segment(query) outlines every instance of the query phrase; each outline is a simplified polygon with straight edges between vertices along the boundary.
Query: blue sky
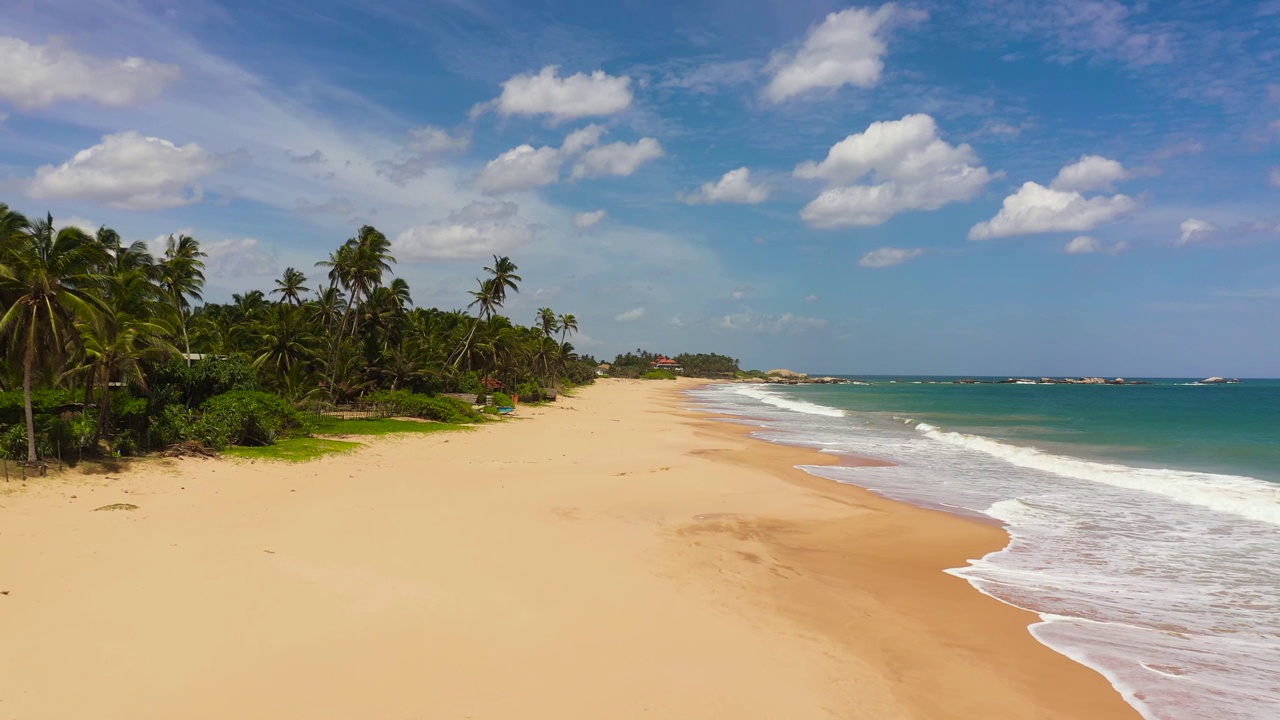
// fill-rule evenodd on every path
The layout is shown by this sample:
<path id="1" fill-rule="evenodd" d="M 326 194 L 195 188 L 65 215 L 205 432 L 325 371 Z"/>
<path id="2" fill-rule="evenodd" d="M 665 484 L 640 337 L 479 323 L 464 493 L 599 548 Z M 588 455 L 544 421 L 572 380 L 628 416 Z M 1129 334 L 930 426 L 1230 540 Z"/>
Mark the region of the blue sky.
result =
<path id="1" fill-rule="evenodd" d="M 852 5 L 814 0 L 672 2 L 484 2 L 468 0 L 280 0 L 270 3 L 199 0 L 40 0 L 0 8 L 0 202 L 91 228 L 106 223 L 134 240 L 188 231 L 210 250 L 208 299 L 269 284 L 288 265 L 305 271 L 367 222 L 390 237 L 418 304 L 458 308 L 491 253 L 512 255 L 526 281 L 507 311 L 526 323 L 543 304 L 580 318 L 579 349 L 603 357 L 634 348 L 725 352 L 752 366 L 871 374 L 1280 375 L 1280 2 L 975 1 Z"/>

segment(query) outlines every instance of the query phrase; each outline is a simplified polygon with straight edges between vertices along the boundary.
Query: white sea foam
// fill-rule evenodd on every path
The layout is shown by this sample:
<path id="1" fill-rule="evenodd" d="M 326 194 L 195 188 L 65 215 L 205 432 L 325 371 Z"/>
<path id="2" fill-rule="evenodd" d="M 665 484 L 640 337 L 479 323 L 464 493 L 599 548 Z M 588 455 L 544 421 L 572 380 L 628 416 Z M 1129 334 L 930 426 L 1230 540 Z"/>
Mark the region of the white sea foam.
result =
<path id="1" fill-rule="evenodd" d="M 1158 469 L 1149 469 L 1088 461 L 1044 452 L 1032 447 L 1016 446 L 981 436 L 946 431 L 921 421 L 915 429 L 933 439 L 985 453 L 1019 466 L 1084 480 L 1164 495 L 1175 500 L 1280 526 L 1280 486 L 1248 477 Z"/>
<path id="2" fill-rule="evenodd" d="M 846 413 L 842 410 L 783 396 L 766 389 L 754 386 L 745 385 L 734 388 L 737 394 L 752 398 L 773 406 L 800 413 L 830 417 L 845 417 Z"/>

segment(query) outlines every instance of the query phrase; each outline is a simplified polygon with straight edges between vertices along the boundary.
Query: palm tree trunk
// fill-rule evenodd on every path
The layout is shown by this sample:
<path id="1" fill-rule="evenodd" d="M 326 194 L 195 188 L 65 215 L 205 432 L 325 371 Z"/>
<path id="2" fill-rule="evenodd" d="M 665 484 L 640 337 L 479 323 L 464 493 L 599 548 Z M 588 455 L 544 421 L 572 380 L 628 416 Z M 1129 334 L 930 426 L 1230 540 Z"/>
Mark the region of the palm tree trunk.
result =
<path id="1" fill-rule="evenodd" d="M 185 314 L 181 307 L 179 307 L 180 321 L 182 325 L 183 335 L 187 366 L 190 367 L 191 363 L 190 351 L 190 347 L 186 322 Z"/>
<path id="2" fill-rule="evenodd" d="M 34 370 L 35 354 L 34 342 L 28 344 L 24 360 L 23 393 L 25 417 L 27 428 L 28 450 L 28 463 L 33 464 L 38 461 L 36 444 L 32 395 L 32 375 Z"/>

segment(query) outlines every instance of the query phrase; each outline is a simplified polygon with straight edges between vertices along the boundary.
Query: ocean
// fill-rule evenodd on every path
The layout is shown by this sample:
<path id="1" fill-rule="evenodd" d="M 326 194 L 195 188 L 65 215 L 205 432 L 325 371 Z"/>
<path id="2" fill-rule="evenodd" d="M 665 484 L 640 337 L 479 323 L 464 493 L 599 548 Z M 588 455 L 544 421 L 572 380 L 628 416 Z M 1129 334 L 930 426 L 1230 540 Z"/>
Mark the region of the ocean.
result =
<path id="1" fill-rule="evenodd" d="M 1280 381 L 1246 380 L 1234 385 L 1202 385 L 1191 379 L 1147 379 L 1152 384 L 1123 386 L 951 384 L 952 378 L 862 378 L 871 385 L 710 385 L 690 392 L 699 405 L 756 426 L 760 439 L 889 460 L 895 467 L 804 466 L 810 473 L 918 505 L 1000 521 L 1012 536 L 1009 546 L 951 571 L 985 594 L 1041 615 L 1029 631 L 1042 643 L 1101 672 L 1144 717 L 1153 719 L 1274 720 L 1280 717 Z"/>

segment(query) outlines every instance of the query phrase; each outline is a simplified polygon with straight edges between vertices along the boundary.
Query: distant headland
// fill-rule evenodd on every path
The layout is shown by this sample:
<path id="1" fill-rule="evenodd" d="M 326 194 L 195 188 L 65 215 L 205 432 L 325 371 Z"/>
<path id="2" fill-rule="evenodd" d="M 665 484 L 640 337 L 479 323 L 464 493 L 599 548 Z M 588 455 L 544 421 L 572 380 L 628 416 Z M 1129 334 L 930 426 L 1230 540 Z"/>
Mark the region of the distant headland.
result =
<path id="1" fill-rule="evenodd" d="M 999 380 L 964 378 L 949 380 L 921 380 L 912 382 L 919 384 L 948 384 L 971 385 L 989 384 L 1006 385 L 1150 385 L 1148 380 L 1127 380 L 1123 378 L 1108 379 L 1101 377 L 1066 377 L 1062 378 L 1042 377 L 1038 379 L 1011 377 Z M 775 369 L 759 375 L 736 378 L 735 382 L 743 383 L 795 385 L 806 384 L 834 384 L 871 385 L 875 383 L 853 378 L 826 376 L 811 376 L 785 369 Z M 1191 384 L 1204 385 L 1237 384 L 1241 381 L 1237 378 L 1229 379 L 1215 376 Z M 897 379 L 888 381 L 888 384 L 902 384 L 908 381 Z"/>

